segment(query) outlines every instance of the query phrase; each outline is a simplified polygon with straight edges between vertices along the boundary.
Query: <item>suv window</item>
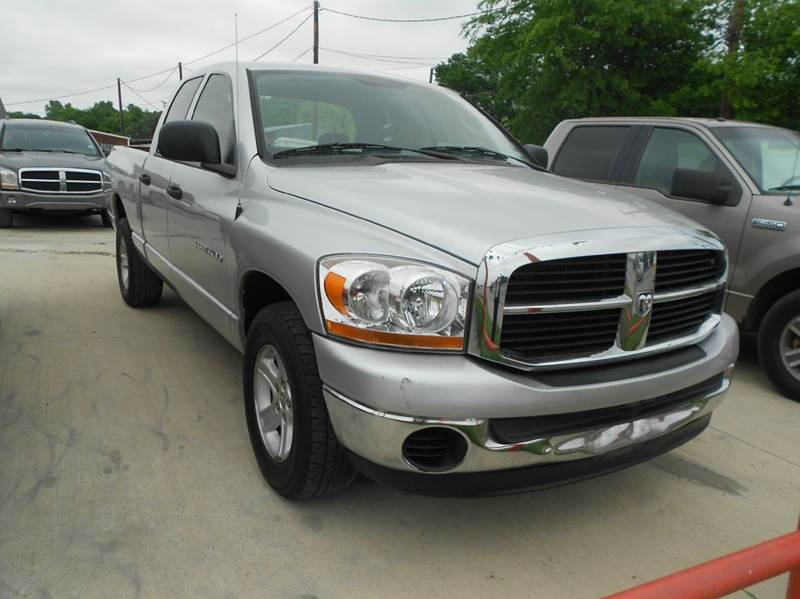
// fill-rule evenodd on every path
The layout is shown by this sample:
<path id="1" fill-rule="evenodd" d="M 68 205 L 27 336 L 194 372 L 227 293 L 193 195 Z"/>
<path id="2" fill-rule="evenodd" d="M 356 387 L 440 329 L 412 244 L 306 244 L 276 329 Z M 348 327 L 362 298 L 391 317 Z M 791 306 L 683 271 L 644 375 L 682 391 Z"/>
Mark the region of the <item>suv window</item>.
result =
<path id="1" fill-rule="evenodd" d="M 231 165 L 235 164 L 235 140 L 234 115 L 232 89 L 229 79 L 225 75 L 213 74 L 209 78 L 197 102 L 192 120 L 208 122 L 216 129 L 219 139 L 222 162 Z"/>
<path id="2" fill-rule="evenodd" d="M 698 136 L 688 131 L 670 128 L 655 128 L 645 148 L 635 174 L 633 184 L 637 186 L 653 188 L 667 195 L 671 195 L 674 174 L 676 169 L 690 169 L 715 173 L 721 182 L 735 184 L 732 176 L 726 166 Z"/>
<path id="3" fill-rule="evenodd" d="M 175 96 L 165 118 L 164 123 L 176 120 L 181 120 L 185 119 L 196 91 L 203 77 L 196 77 L 185 82 L 181 87 Z"/>
<path id="4" fill-rule="evenodd" d="M 555 174 L 575 178 L 599 181 L 610 181 L 612 168 L 621 150 L 631 126 L 580 126 L 572 129 L 557 155 L 552 170 Z"/>

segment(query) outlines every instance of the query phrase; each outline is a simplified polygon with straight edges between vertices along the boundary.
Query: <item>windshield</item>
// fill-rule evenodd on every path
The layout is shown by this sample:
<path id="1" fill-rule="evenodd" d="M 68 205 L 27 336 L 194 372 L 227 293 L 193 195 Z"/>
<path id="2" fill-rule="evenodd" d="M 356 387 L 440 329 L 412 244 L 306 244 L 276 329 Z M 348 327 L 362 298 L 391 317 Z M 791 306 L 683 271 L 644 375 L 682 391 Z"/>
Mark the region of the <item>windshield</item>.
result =
<path id="1" fill-rule="evenodd" d="M 0 151 L 45 151 L 74 153 L 93 157 L 100 156 L 99 150 L 93 140 L 83 128 L 70 127 L 50 126 L 39 124 L 32 125 L 7 123 L 0 141 Z"/>
<path id="2" fill-rule="evenodd" d="M 459 154 L 462 147 L 464 159 L 506 161 L 497 153 L 519 160 L 529 160 L 505 134 L 478 110 L 457 95 L 441 88 L 369 75 L 288 71 L 259 71 L 253 73 L 263 129 L 264 145 L 271 155 L 309 146 L 328 145 L 332 158 L 368 153 L 391 159 L 435 159 L 436 149 L 443 148 L 443 154 Z M 281 155 L 304 160 L 317 153 L 295 153 Z M 360 147 L 343 148 L 343 144 L 368 144 Z M 396 151 L 386 152 L 377 146 L 389 146 Z M 491 150 L 496 154 L 476 151 L 476 148 Z M 414 152 L 421 149 L 428 153 Z"/>
<path id="3" fill-rule="evenodd" d="M 763 193 L 779 193 L 796 188 L 800 191 L 800 134 L 793 131 L 764 127 L 727 127 L 715 127 L 714 133 L 753 179 Z"/>

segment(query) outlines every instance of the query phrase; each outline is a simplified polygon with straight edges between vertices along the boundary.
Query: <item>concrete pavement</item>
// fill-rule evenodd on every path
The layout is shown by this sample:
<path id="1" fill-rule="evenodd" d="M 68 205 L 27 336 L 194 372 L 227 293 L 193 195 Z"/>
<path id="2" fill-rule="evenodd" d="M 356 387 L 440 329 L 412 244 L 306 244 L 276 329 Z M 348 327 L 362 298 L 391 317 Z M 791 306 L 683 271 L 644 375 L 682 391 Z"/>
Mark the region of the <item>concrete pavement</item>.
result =
<path id="1" fill-rule="evenodd" d="M 361 480 L 339 496 L 296 505 L 282 500 L 262 482 L 249 446 L 241 403 L 241 356 L 169 291 L 157 308 L 133 310 L 120 300 L 115 274 L 113 233 L 93 218 L 63 220 L 19 218 L 16 228 L 0 230 L 0 597 L 62 598 L 193 597 L 359 598 L 364 597 L 597 597 L 795 529 L 800 506 L 800 405 L 780 397 L 770 386 L 751 355 L 745 354 L 732 390 L 705 433 L 682 448 L 646 464 L 602 478 L 542 492 L 496 498 L 438 499 L 405 494 Z M 777 598 L 785 594 L 786 576 L 749 588 L 752 597 Z"/>

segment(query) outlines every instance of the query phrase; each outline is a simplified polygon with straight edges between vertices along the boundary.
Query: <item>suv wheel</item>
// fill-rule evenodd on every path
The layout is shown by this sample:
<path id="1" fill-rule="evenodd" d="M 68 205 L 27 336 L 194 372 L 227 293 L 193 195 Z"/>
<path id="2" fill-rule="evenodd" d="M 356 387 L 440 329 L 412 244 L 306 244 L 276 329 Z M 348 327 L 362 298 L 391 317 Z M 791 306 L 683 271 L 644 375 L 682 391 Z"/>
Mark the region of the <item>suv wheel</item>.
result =
<path id="1" fill-rule="evenodd" d="M 13 214 L 10 209 L 6 208 L 0 208 L 0 228 L 5 228 L 12 227 L 13 223 Z"/>
<path id="2" fill-rule="evenodd" d="M 355 474 L 342 447 L 338 442 L 329 420 L 324 400 L 311 336 L 296 306 L 290 302 L 281 302 L 262 309 L 255 318 L 248 333 L 245 351 L 243 380 L 245 412 L 251 442 L 260 471 L 270 486 L 288 499 L 305 499 L 331 494 L 345 488 L 353 479 Z"/>
<path id="3" fill-rule="evenodd" d="M 767 313 L 761 325 L 758 342 L 760 359 L 764 368 L 775 385 L 785 396 L 796 401 L 800 401 L 800 290 L 784 297 L 774 304 Z"/>
<path id="4" fill-rule="evenodd" d="M 116 260 L 119 288 L 124 301 L 132 307 L 141 307 L 154 305 L 158 303 L 161 297 L 163 289 L 163 282 L 150 268 L 135 248 L 133 243 L 130 226 L 126 218 L 119 220 L 116 232 Z"/>
<path id="5" fill-rule="evenodd" d="M 110 213 L 106 210 L 101 210 L 100 214 L 103 226 L 109 228 L 113 228 L 113 219 Z"/>

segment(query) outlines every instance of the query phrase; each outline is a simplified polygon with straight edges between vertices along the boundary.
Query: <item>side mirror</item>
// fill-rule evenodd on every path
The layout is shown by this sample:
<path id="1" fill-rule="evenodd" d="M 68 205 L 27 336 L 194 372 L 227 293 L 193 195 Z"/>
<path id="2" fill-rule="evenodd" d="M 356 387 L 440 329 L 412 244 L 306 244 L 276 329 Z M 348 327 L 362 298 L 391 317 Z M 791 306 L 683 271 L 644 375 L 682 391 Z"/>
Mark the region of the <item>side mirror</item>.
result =
<path id="1" fill-rule="evenodd" d="M 221 164 L 220 146 L 218 136 L 214 127 L 208 123 L 200 121 L 179 120 L 164 124 L 159 131 L 158 142 L 158 152 L 165 158 L 172 160 L 213 164 Z"/>
<path id="2" fill-rule="evenodd" d="M 548 168 L 549 157 L 546 149 L 540 146 L 532 144 L 524 144 L 523 147 L 529 156 L 533 159 L 535 163 L 544 168 Z"/>
<path id="3" fill-rule="evenodd" d="M 674 173 L 671 188 L 671 194 L 675 196 L 684 197 L 706 201 L 717 204 L 723 204 L 730 196 L 731 187 L 722 183 L 716 173 L 704 170 L 686 169 L 676 169 Z"/>

